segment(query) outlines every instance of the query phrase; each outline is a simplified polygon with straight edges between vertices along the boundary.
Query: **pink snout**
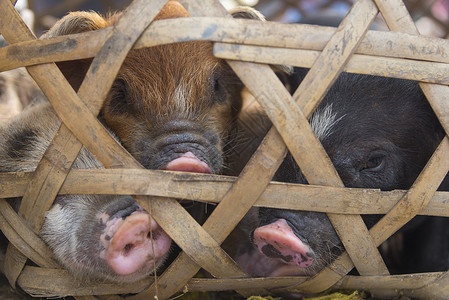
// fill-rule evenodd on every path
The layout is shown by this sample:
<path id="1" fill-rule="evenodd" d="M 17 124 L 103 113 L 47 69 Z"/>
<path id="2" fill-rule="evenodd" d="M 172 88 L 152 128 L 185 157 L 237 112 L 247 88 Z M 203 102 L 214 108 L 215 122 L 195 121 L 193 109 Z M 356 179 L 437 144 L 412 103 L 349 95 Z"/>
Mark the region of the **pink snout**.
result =
<path id="1" fill-rule="evenodd" d="M 179 157 L 171 161 L 165 166 L 164 170 L 179 171 L 187 172 L 206 173 L 210 174 L 213 172 L 207 164 L 196 157 L 193 153 L 189 151 L 183 154 Z"/>
<path id="2" fill-rule="evenodd" d="M 159 265 L 170 249 L 171 239 L 155 221 L 146 213 L 134 213 L 124 219 L 114 219 L 109 224 L 109 230 L 105 235 L 110 232 L 114 232 L 111 240 L 109 246 L 105 246 L 106 250 L 106 260 L 110 267 L 119 275 L 127 275 L 135 273 L 142 270 L 149 270 Z M 169 162 L 164 169 L 174 171 L 205 173 L 212 173 L 210 167 L 204 162 L 199 159 L 191 152 L 186 152 L 179 157 Z M 103 243 L 108 244 L 108 242 Z"/>
<path id="3" fill-rule="evenodd" d="M 272 258 L 279 260 L 286 264 L 302 268 L 306 268 L 312 265 L 314 260 L 314 255 L 312 249 L 301 241 L 294 233 L 292 229 L 284 219 L 278 219 L 278 220 L 270 224 L 257 228 L 254 232 L 254 243 L 260 252 L 266 256 Z"/>
<path id="4" fill-rule="evenodd" d="M 171 239 L 147 213 L 139 213 L 128 216 L 120 225 L 115 233 L 107 250 L 106 257 L 107 261 L 110 266 L 117 274 L 124 275 L 132 274 L 143 268 L 148 269 L 153 268 L 154 263 L 157 266 L 160 259 L 166 255 L 170 249 Z"/>

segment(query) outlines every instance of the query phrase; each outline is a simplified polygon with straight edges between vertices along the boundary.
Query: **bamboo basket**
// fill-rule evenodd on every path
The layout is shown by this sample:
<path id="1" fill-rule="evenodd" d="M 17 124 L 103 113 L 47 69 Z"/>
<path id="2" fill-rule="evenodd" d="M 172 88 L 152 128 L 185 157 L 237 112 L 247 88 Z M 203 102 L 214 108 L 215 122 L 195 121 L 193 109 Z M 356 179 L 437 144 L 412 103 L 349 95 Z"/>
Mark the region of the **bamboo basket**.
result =
<path id="1" fill-rule="evenodd" d="M 445 130 L 449 133 L 449 73 L 448 40 L 419 36 L 410 15 L 400 0 L 358 0 L 338 28 L 231 19 L 218 1 L 181 0 L 192 18 L 151 21 L 168 0 L 135 0 L 114 28 L 38 41 L 25 25 L 13 8 L 14 0 L 0 0 L 0 31 L 10 45 L 0 50 L 0 72 L 24 66 L 51 102 L 63 123 L 34 173 L 0 173 L 0 228 L 10 242 L 3 269 L 12 286 L 17 285 L 32 296 L 61 297 L 70 295 L 80 300 L 103 299 L 166 299 L 180 292 L 234 290 L 245 296 L 268 293 L 267 291 L 312 293 L 341 288 L 375 291 L 385 297 L 403 296 L 446 299 L 449 294 L 449 272 L 397 275 L 390 275 L 376 248 L 415 215 L 449 216 L 448 192 L 435 192 L 449 169 L 449 142 L 446 136 L 410 190 L 385 192 L 377 190 L 345 188 L 308 123 L 308 119 L 335 79 L 342 71 L 410 79 L 418 81 Z M 148 47 L 187 40 L 206 40 L 214 42 L 214 54 L 227 61 L 268 115 L 274 125 L 238 178 L 215 175 L 191 174 L 186 175 L 143 169 L 100 125 L 96 117 L 113 77 L 131 48 Z M 76 281 L 56 263 L 51 252 L 37 235 L 45 215 L 57 194 L 90 194 L 132 194 L 183 250 L 174 262 L 156 280 L 152 277 L 132 284 L 88 284 Z M 314 277 L 249 278 L 219 246 L 252 206 L 264 206 L 326 212 L 344 244 L 346 252 Z M 78 93 L 74 92 L 53 62 L 94 57 L 97 72 L 87 75 Z M 310 185 L 280 184 L 270 181 L 285 155 L 288 148 L 299 163 Z M 292 97 L 267 64 L 284 64 L 312 68 Z M 202 227 L 195 222 L 175 198 L 217 203 L 216 209 Z M 69 167 L 83 144 L 106 166 L 104 170 L 73 170 Z M 380 11 L 392 32 L 368 31 L 369 25 Z M 368 230 L 362 220 L 361 214 L 386 214 L 380 222 Z M 19 212 L 15 213 L 3 198 L 24 196 Z M 207 270 L 215 278 L 194 278 L 200 268 Z M 361 276 L 346 275 L 355 267 Z M 38 266 L 27 264 L 28 259 Z"/>

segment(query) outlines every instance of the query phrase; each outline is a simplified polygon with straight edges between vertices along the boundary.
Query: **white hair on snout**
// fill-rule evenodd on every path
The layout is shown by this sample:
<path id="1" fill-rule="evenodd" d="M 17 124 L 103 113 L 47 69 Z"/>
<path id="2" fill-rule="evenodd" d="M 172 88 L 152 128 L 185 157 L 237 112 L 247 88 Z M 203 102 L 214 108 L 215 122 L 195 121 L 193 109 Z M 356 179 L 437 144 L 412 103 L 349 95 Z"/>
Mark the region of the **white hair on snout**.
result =
<path id="1" fill-rule="evenodd" d="M 174 89 L 173 96 L 172 96 L 175 101 L 174 102 L 176 105 L 176 110 L 179 114 L 179 112 L 183 112 L 187 115 L 183 116 L 186 118 L 190 116 L 188 115 L 192 112 L 193 108 L 191 104 L 188 100 L 191 96 L 191 90 L 187 88 L 185 83 L 181 81 L 181 83 L 177 85 L 175 91 Z"/>
<path id="2" fill-rule="evenodd" d="M 330 136 L 332 132 L 333 128 L 345 115 L 338 118 L 337 117 L 336 113 L 333 112 L 333 104 L 330 104 L 323 107 L 319 107 L 314 113 L 310 119 L 310 124 L 318 139 L 321 141 Z"/>
<path id="3" fill-rule="evenodd" d="M 177 119 L 189 119 L 192 115 L 194 109 L 191 103 L 187 100 L 191 97 L 192 91 L 188 87 L 186 83 L 182 81 L 174 87 L 174 88 L 166 97 L 168 98 L 159 98 L 161 103 L 161 109 L 157 111 L 159 117 L 165 119 L 169 116 L 176 116 Z M 160 97 L 160 95 L 156 95 L 155 97 Z"/>

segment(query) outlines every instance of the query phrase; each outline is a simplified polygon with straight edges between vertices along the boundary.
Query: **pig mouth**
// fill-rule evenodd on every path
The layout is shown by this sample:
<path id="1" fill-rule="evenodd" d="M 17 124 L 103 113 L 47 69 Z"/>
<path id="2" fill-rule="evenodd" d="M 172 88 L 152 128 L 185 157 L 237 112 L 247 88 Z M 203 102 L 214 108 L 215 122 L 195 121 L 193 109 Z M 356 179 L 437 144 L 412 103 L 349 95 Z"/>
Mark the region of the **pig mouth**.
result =
<path id="1" fill-rule="evenodd" d="M 249 274 L 253 276 L 271 277 L 288 276 L 313 275 L 315 270 L 316 260 L 315 254 L 309 246 L 298 237 L 294 233 L 292 229 L 285 219 L 279 219 L 272 223 L 259 227 L 252 233 L 252 243 L 254 247 L 248 252 L 238 256 L 237 261 L 242 268 Z"/>
<path id="2" fill-rule="evenodd" d="M 221 149 L 217 147 L 217 141 L 211 140 L 199 133 L 175 133 L 167 136 L 163 136 L 156 139 L 153 143 L 149 144 L 143 152 L 143 156 L 139 159 L 146 168 L 177 171 L 215 174 L 219 172 L 222 167 L 223 162 L 222 158 Z"/>
<path id="3" fill-rule="evenodd" d="M 211 169 L 208 164 L 198 158 L 195 154 L 190 151 L 181 154 L 178 158 L 174 159 L 165 165 L 162 169 L 174 171 L 189 172 L 204 173 L 211 174 L 213 173 Z"/>
<path id="4" fill-rule="evenodd" d="M 248 274 L 253 277 L 272 277 L 295 276 L 301 276 L 305 275 L 310 276 L 315 274 L 315 272 L 306 268 L 302 268 L 284 263 L 281 261 L 268 257 L 257 250 L 253 249 L 254 250 L 243 254 L 237 257 L 237 262 L 242 269 Z"/>

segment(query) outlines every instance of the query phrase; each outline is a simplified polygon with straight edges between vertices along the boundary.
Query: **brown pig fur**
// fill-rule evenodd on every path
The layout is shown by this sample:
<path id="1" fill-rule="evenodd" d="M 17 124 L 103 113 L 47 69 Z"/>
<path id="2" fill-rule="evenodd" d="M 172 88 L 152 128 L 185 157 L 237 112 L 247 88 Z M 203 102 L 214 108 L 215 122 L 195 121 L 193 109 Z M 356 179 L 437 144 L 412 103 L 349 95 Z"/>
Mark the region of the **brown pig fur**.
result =
<path id="1" fill-rule="evenodd" d="M 192 151 L 210 167 L 212 174 L 221 172 L 223 165 L 223 148 L 228 140 L 233 121 L 240 108 L 242 84 L 224 61 L 213 56 L 211 42 L 196 41 L 164 45 L 130 51 L 124 62 L 100 112 L 99 118 L 133 156 L 145 167 L 151 169 L 164 169 L 165 165 L 187 151 Z M 118 282 L 129 282 L 138 280 L 150 274 L 153 270 L 125 276 L 115 274 L 89 250 L 94 248 L 82 243 L 89 238 L 98 244 L 97 237 L 86 237 L 86 226 L 91 226 L 94 233 L 98 231 L 95 227 L 98 221 L 94 216 L 114 201 L 121 201 L 121 196 L 83 195 L 57 196 L 52 208 L 48 213 L 40 234 L 54 252 L 60 263 L 75 276 L 83 279 L 110 280 Z M 58 127 L 57 117 L 49 103 L 42 100 L 0 128 L 0 172 L 31 171 L 35 169 Z M 59 21 L 43 38 L 101 29 L 115 24 L 121 13 L 104 18 L 93 12 L 73 12 Z M 59 67 L 74 89 L 78 91 L 92 59 L 58 63 Z M 178 2 L 170 1 L 156 19 L 186 17 L 187 13 Z M 83 148 L 74 166 L 80 168 L 100 168 L 100 164 Z M 246 9 L 238 11 L 238 17 L 259 18 L 258 14 Z M 174 149 L 162 151 L 169 143 L 175 144 Z"/>
<path id="2" fill-rule="evenodd" d="M 242 87 L 240 82 L 225 62 L 212 56 L 212 42 L 194 41 L 152 47 L 130 51 L 121 68 L 110 93 L 104 103 L 100 116 L 106 125 L 118 136 L 124 147 L 148 168 L 159 168 L 147 164 L 138 157 L 142 150 L 138 146 L 139 142 L 148 138 L 148 133 L 160 129 L 161 125 L 173 120 L 193 120 L 200 126 L 217 134 L 216 145 L 217 149 L 222 149 L 227 139 L 231 123 L 240 107 L 240 91 Z M 45 36 L 46 38 L 58 35 L 69 34 L 98 29 L 114 25 L 121 13 L 110 16 L 106 19 L 92 12 L 75 12 L 60 21 Z M 60 68 L 73 87 L 78 89 L 90 65 L 91 59 L 80 61 L 59 63 Z M 171 1 L 166 6 L 155 19 L 186 17 L 187 13 L 179 3 Z M 211 169 L 216 173 L 220 172 L 220 167 Z"/>

